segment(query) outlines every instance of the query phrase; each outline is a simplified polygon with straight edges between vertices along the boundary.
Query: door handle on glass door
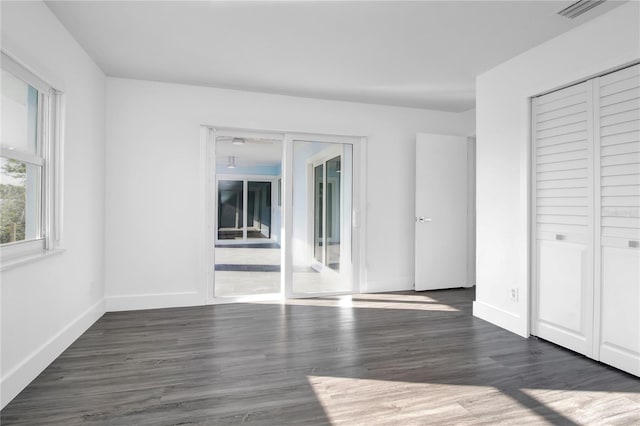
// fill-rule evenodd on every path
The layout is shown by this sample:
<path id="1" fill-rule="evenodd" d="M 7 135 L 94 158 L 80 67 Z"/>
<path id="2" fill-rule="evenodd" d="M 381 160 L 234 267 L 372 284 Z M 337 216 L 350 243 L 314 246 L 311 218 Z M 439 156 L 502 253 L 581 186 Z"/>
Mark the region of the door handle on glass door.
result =
<path id="1" fill-rule="evenodd" d="M 421 223 L 430 222 L 433 220 L 430 218 L 420 217 L 416 217 L 416 222 Z"/>

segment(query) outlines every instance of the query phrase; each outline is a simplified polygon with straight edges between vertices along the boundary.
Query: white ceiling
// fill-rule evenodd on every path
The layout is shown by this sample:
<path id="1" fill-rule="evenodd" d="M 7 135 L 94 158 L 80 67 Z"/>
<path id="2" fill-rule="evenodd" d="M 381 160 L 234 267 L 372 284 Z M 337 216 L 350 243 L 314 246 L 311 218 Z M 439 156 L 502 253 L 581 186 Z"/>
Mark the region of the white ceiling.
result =
<path id="1" fill-rule="evenodd" d="M 320 98 L 455 111 L 463 111 L 474 107 L 474 84 L 475 76 L 620 4 L 612 0 L 571 21 L 556 14 L 573 1 L 481 1 L 345 2 L 143 1 L 48 1 L 48 6 L 104 71 L 108 76 L 191 84 Z"/>
<path id="2" fill-rule="evenodd" d="M 237 167 L 273 167 L 281 164 L 282 152 L 282 141 L 271 140 L 244 138 L 246 144 L 240 145 L 234 145 L 231 138 L 217 138 L 216 145 L 216 166 L 220 169 L 219 173 L 224 173 L 229 156 L 235 156 L 235 163 Z"/>

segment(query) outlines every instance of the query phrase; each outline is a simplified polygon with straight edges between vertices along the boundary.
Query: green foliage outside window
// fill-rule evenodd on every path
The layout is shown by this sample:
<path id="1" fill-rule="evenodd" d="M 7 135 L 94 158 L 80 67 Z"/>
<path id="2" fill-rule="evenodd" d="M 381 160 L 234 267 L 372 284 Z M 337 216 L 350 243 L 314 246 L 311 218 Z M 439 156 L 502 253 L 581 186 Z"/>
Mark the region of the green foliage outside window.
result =
<path id="1" fill-rule="evenodd" d="M 2 244 L 17 241 L 21 241 L 25 240 L 25 217 L 27 168 L 26 163 L 11 159 L 4 159 L 1 172 L 2 177 L 0 185 L 0 243 Z"/>

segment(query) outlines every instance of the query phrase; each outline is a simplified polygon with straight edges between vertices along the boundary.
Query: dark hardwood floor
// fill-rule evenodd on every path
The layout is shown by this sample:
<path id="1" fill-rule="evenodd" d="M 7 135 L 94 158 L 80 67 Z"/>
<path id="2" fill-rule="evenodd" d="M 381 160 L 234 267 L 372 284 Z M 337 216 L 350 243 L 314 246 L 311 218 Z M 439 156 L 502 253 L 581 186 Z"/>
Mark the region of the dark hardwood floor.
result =
<path id="1" fill-rule="evenodd" d="M 351 307 L 348 300 L 336 298 L 294 300 L 287 304 L 242 304 L 113 313 L 106 314 L 56 360 L 1 412 L 1 425 L 65 425 L 88 424 L 123 425 L 223 424 L 308 425 L 342 424 L 355 425 L 495 425 L 557 424 L 562 425 L 640 425 L 640 379 L 591 360 L 541 340 L 521 338 L 470 315 L 473 288 L 419 293 L 355 295 Z"/>

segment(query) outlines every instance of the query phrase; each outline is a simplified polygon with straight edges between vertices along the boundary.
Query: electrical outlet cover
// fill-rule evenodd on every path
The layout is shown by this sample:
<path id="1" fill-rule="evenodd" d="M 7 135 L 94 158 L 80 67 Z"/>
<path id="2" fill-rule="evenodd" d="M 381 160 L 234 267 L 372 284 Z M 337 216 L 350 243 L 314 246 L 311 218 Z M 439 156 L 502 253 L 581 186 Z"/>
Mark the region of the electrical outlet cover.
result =
<path id="1" fill-rule="evenodd" d="M 511 288 L 510 292 L 510 296 L 511 300 L 516 301 L 518 300 L 518 288 Z"/>

